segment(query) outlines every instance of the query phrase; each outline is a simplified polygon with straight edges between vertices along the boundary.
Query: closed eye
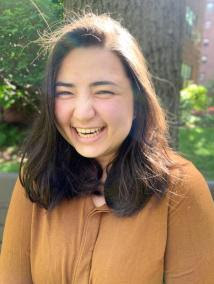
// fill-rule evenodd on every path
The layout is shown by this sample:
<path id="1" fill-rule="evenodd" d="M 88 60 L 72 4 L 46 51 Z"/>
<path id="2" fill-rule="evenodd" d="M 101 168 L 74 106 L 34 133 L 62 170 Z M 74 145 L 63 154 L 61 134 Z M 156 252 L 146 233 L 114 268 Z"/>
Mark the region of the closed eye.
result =
<path id="1" fill-rule="evenodd" d="M 107 90 L 99 90 L 101 91 L 97 91 L 96 94 L 110 94 L 114 95 L 115 93 L 111 91 Z"/>
<path id="2" fill-rule="evenodd" d="M 75 95 L 71 92 L 67 91 L 63 91 L 61 92 L 56 92 L 55 96 L 58 97 L 65 97 L 71 96 Z"/>

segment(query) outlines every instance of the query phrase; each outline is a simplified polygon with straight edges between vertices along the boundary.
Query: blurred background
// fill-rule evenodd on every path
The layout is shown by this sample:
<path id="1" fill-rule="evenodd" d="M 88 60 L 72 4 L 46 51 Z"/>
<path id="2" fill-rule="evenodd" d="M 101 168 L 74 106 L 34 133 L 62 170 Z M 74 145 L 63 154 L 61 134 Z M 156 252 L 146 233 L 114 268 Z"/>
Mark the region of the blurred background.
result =
<path id="1" fill-rule="evenodd" d="M 196 165 L 210 183 L 214 180 L 214 31 L 214 0 L 109 0 L 101 1 L 66 0 L 62 1 L 52 0 L 1 0 L 0 5 L 0 154 L 0 210 L 5 210 L 7 197 L 3 198 L 7 182 L 5 177 L 17 176 L 20 158 L 19 150 L 27 133 L 30 129 L 35 116 L 39 112 L 38 105 L 44 73 L 44 67 L 47 55 L 38 43 L 38 38 L 45 32 L 51 32 L 64 22 L 68 21 L 77 13 L 92 11 L 96 13 L 109 12 L 112 17 L 120 21 L 139 41 L 150 70 L 157 94 L 163 107 L 165 108 L 170 126 L 171 145 Z"/>

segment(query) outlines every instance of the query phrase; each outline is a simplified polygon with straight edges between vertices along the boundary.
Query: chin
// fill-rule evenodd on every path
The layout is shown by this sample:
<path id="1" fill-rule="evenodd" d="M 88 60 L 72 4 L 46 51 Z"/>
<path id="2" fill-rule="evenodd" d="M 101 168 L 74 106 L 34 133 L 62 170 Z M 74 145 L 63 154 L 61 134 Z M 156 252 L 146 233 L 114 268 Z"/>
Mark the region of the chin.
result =
<path id="1" fill-rule="evenodd" d="M 79 151 L 76 149 L 77 152 L 82 156 L 86 158 L 95 158 L 95 159 L 100 155 L 98 155 L 96 150 L 96 153 L 92 151 Z"/>

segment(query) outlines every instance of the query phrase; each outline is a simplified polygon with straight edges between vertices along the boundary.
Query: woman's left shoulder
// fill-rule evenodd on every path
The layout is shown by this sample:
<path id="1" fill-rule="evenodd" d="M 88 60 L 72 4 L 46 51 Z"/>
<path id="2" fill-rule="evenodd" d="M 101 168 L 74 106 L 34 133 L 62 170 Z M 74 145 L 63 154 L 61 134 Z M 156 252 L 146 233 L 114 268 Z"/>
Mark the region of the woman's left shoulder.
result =
<path id="1" fill-rule="evenodd" d="M 209 189 L 206 180 L 197 168 L 189 161 L 179 155 L 175 155 L 171 158 L 177 166 L 172 171 L 172 175 L 174 179 L 167 194 L 169 198 L 167 204 L 168 204 L 167 217 L 167 242 L 165 256 L 165 273 L 166 283 L 214 283 L 214 272 L 213 268 L 214 260 L 214 253 L 212 248 L 214 244 L 214 203 Z"/>
<path id="2" fill-rule="evenodd" d="M 214 208 L 214 203 L 207 183 L 204 177 L 200 171 L 196 167 L 192 162 L 184 158 L 180 154 L 173 153 L 170 157 L 175 164 L 176 165 L 171 174 L 171 181 L 172 179 L 171 185 L 169 189 L 169 196 L 173 199 L 178 201 L 182 201 L 182 199 L 188 199 L 192 201 L 201 199 L 199 200 L 209 205 Z"/>

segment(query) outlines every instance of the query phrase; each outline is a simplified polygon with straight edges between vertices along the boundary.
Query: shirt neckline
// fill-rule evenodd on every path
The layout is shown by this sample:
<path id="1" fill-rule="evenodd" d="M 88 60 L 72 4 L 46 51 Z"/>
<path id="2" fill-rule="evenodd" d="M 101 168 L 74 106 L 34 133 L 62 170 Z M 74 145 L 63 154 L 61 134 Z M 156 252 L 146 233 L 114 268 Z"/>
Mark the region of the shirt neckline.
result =
<path id="1" fill-rule="evenodd" d="M 93 201 L 92 196 L 93 195 L 89 195 L 87 198 L 88 202 L 90 206 L 90 210 L 91 208 L 90 212 L 92 210 L 106 212 L 110 211 L 110 209 L 107 205 L 106 203 L 100 206 L 96 206 Z"/>

